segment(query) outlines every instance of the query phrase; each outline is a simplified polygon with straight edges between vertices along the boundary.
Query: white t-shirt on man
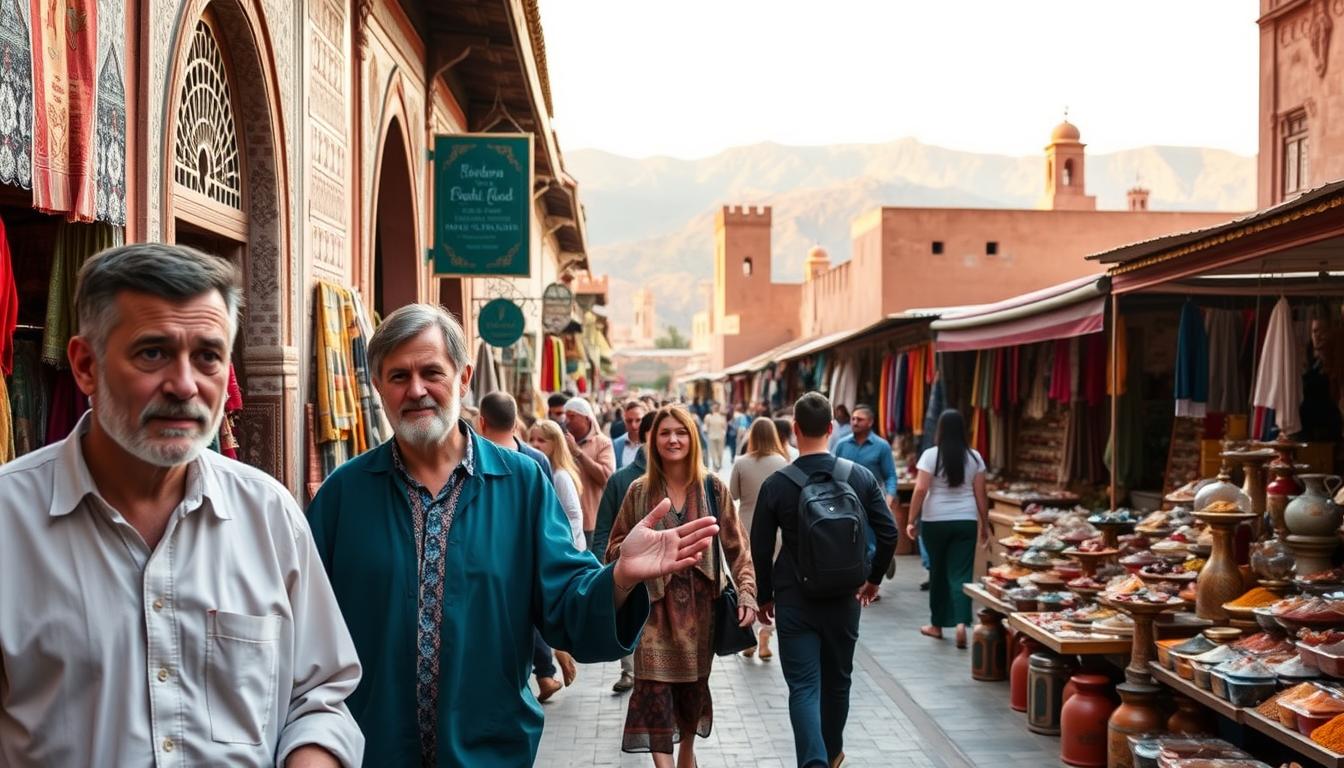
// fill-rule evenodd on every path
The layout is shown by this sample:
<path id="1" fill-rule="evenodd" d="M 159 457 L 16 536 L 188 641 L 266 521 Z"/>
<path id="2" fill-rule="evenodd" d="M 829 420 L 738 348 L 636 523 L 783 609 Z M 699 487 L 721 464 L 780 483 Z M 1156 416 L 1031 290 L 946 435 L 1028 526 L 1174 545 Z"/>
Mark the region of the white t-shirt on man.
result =
<path id="1" fill-rule="evenodd" d="M 921 511 L 921 520 L 925 522 L 974 521 L 978 519 L 978 509 L 974 492 L 974 478 L 985 472 L 985 464 L 980 454 L 974 448 L 968 451 L 963 483 L 956 487 L 949 487 L 944 470 L 936 471 L 939 448 L 934 447 L 924 451 L 917 463 L 917 469 L 928 472 L 932 477 L 932 482 Z"/>

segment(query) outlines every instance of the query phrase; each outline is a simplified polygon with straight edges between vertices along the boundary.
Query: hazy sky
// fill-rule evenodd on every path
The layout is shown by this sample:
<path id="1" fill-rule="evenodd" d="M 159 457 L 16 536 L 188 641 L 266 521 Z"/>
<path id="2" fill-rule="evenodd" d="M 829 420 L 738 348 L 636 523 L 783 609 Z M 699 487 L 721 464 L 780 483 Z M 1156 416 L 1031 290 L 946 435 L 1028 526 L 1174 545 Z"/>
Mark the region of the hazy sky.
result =
<path id="1" fill-rule="evenodd" d="M 706 156 L 730 146 L 769 140 L 789 144 L 880 142 L 908 136 L 946 147 L 1017 155 L 1038 153 L 1066 107 L 1093 152 L 1153 144 L 1211 146 L 1251 155 L 1256 151 L 1258 0 L 678 0 L 544 0 L 542 10 L 557 129 L 565 149 L 598 148 L 626 155 Z"/>

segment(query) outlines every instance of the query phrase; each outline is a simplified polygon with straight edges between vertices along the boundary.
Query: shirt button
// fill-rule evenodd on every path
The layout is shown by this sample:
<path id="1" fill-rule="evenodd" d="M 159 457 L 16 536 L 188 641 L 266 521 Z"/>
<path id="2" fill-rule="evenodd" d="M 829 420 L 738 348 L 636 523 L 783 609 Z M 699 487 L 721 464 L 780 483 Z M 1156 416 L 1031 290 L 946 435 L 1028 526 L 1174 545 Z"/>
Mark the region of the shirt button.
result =
<path id="1" fill-rule="evenodd" d="M 169 679 L 170 675 L 170 671 L 166 668 L 161 668 L 158 672 L 157 677 L 160 682 L 165 682 Z"/>
<path id="2" fill-rule="evenodd" d="M 171 738 L 167 738 L 163 740 L 162 747 L 163 751 L 167 752 L 171 752 L 175 749 L 175 744 Z"/>
<path id="3" fill-rule="evenodd" d="M 164 603 L 161 598 L 155 600 L 152 605 L 154 611 L 159 612 L 163 609 Z"/>

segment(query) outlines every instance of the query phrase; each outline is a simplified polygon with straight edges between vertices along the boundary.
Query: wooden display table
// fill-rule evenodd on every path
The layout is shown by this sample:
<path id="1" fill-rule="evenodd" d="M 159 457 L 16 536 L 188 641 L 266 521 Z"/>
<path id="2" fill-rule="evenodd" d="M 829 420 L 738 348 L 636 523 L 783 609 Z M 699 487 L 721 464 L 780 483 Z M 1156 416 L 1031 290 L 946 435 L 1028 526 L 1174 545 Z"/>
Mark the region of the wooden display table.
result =
<path id="1" fill-rule="evenodd" d="M 1153 678 L 1171 689 L 1196 701 L 1218 714 L 1234 722 L 1248 727 L 1306 758 L 1329 768 L 1344 768 L 1344 756 L 1327 750 L 1296 731 L 1285 728 L 1276 720 L 1271 720 L 1252 708 L 1236 707 L 1193 684 L 1157 663 L 1152 661 L 1150 668 Z"/>
<path id="2" fill-rule="evenodd" d="M 1006 617 L 1015 612 L 1013 605 L 991 594 L 983 585 L 976 583 L 968 583 L 963 585 L 963 593 L 969 597 L 973 603 L 990 609 Z"/>
<path id="3" fill-rule="evenodd" d="M 1128 656 L 1132 645 L 1131 639 L 1127 637 L 1109 637 L 1102 639 L 1080 638 L 1059 638 L 1026 618 L 1037 614 L 1014 613 L 1009 616 L 1009 624 L 1011 628 L 1036 640 L 1053 652 L 1064 655 L 1121 655 Z"/>
<path id="4" fill-rule="evenodd" d="M 1001 505 L 1008 508 L 1006 511 L 1019 513 L 1028 506 L 1035 504 L 1045 507 L 1060 508 L 1071 508 L 1077 505 L 1081 500 L 1079 496 L 1072 494 L 1036 494 L 1029 492 L 1018 493 L 999 490 L 990 490 L 987 495 L 996 508 Z"/>

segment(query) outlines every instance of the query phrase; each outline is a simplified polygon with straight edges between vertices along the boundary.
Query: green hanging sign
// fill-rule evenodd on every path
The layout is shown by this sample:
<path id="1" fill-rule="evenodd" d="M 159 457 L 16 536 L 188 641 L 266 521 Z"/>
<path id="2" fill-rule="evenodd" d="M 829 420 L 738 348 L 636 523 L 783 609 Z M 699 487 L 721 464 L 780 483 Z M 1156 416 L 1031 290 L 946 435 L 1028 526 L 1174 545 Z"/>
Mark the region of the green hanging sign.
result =
<path id="1" fill-rule="evenodd" d="M 533 165 L 532 134 L 478 134 L 435 135 L 433 148 L 434 242 L 431 252 L 435 274 L 441 276 L 530 276 L 530 236 Z"/>
<path id="2" fill-rule="evenodd" d="M 483 306 L 477 319 L 478 336 L 493 347 L 505 348 L 515 344 L 525 331 L 525 319 L 522 309 L 514 302 L 502 298 L 492 300 Z"/>

